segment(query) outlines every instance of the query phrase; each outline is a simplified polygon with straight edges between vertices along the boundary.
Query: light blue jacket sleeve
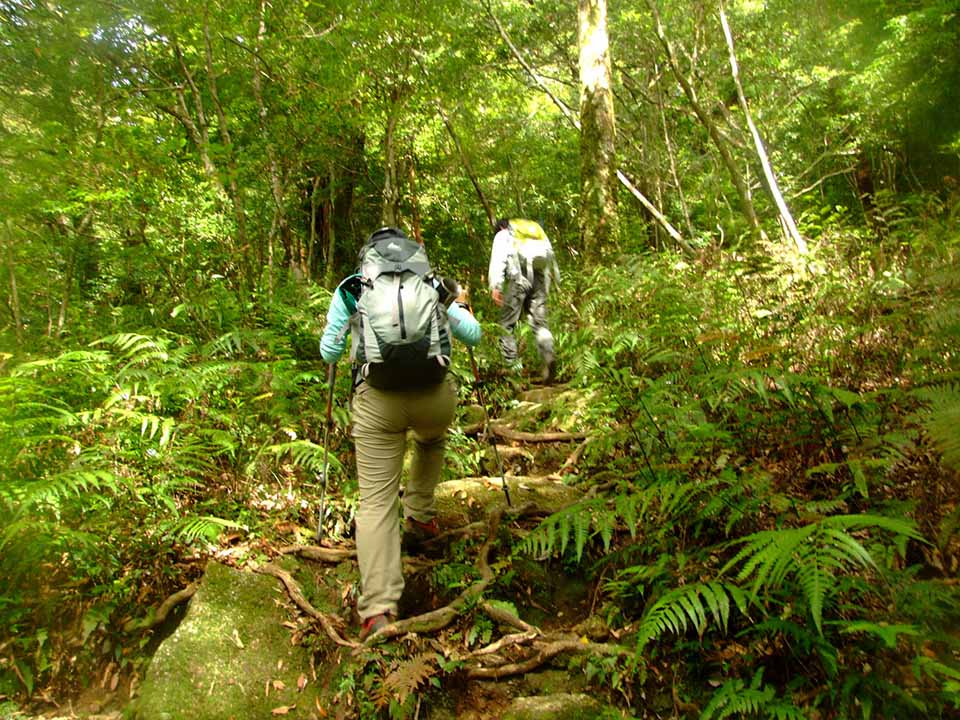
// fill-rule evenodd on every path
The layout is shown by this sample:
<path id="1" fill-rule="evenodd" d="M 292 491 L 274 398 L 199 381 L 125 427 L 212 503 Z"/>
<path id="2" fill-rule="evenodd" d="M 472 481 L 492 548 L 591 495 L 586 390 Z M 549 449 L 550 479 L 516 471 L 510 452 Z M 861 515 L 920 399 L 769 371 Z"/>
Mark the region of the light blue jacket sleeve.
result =
<path id="1" fill-rule="evenodd" d="M 346 346 L 346 340 L 349 330 L 348 325 L 352 316 L 356 310 L 356 301 L 351 293 L 345 289 L 345 284 L 356 276 L 350 276 L 343 281 L 335 291 L 328 311 L 326 324 L 320 342 L 320 350 L 323 360 L 328 363 L 335 363 L 342 355 Z"/>
<path id="2" fill-rule="evenodd" d="M 481 338 L 482 332 L 480 324 L 468 310 L 457 302 L 453 302 L 447 309 L 447 314 L 450 321 L 450 326 L 453 336 L 467 345 L 473 347 L 479 344 Z"/>

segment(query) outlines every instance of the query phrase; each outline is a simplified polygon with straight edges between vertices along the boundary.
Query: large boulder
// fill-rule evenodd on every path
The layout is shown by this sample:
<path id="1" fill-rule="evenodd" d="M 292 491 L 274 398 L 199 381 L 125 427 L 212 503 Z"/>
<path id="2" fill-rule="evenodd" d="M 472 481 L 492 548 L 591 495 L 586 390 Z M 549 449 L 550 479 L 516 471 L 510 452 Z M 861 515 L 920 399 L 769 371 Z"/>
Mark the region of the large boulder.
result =
<path id="1" fill-rule="evenodd" d="M 307 649 L 291 643 L 291 632 L 282 624 L 289 621 L 286 595 L 280 583 L 271 576 L 239 571 L 210 560 L 202 581 L 183 620 L 175 632 L 160 645 L 150 664 L 135 707 L 134 717 L 140 720 L 243 720 L 281 715 L 294 718 L 319 717 L 316 704 L 318 689 L 311 679 L 310 658 Z"/>

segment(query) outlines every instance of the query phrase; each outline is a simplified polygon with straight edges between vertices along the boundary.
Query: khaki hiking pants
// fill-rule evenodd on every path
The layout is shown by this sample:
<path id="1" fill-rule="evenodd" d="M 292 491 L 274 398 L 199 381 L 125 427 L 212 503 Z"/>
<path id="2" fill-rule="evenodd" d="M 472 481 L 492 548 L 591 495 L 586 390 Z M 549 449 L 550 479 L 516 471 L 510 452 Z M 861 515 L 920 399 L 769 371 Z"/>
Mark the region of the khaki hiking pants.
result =
<path id="1" fill-rule="evenodd" d="M 452 377 L 448 376 L 440 384 L 423 389 L 384 392 L 362 382 L 356 389 L 353 401 L 353 436 L 355 443 L 360 496 L 356 520 L 356 538 L 361 584 L 358 612 L 362 619 L 381 613 L 397 614 L 397 604 L 404 586 L 401 563 L 399 489 L 405 451 L 407 431 L 411 429 L 414 442 L 412 462 L 403 497 L 403 515 L 426 523 L 434 517 L 434 491 L 442 468 L 446 430 L 454 417 L 457 400 L 457 389 Z"/>

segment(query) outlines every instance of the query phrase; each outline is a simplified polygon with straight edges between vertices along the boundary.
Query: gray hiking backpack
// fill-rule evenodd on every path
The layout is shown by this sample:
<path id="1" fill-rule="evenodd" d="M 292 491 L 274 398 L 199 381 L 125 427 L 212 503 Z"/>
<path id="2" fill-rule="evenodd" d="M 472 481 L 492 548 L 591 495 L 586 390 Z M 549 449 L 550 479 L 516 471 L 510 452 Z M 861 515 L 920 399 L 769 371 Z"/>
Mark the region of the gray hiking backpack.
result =
<path id="1" fill-rule="evenodd" d="M 360 252 L 361 289 L 356 312 L 351 320 L 351 358 L 361 379 L 378 389 L 391 390 L 422 387 L 437 384 L 443 379 L 450 362 L 451 346 L 449 328 L 445 307 L 441 302 L 432 271 L 424 248 L 394 228 L 382 228 L 372 234 Z"/>

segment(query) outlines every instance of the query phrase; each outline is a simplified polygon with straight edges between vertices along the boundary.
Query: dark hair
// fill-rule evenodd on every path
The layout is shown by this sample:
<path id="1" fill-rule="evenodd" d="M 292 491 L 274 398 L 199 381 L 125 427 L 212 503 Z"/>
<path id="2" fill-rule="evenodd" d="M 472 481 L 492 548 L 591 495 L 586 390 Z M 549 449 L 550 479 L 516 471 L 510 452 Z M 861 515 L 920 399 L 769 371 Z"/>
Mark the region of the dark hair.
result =
<path id="1" fill-rule="evenodd" d="M 495 230 L 503 230 L 509 228 L 509 220 L 505 218 L 500 218 L 495 221 L 494 226 Z"/>

